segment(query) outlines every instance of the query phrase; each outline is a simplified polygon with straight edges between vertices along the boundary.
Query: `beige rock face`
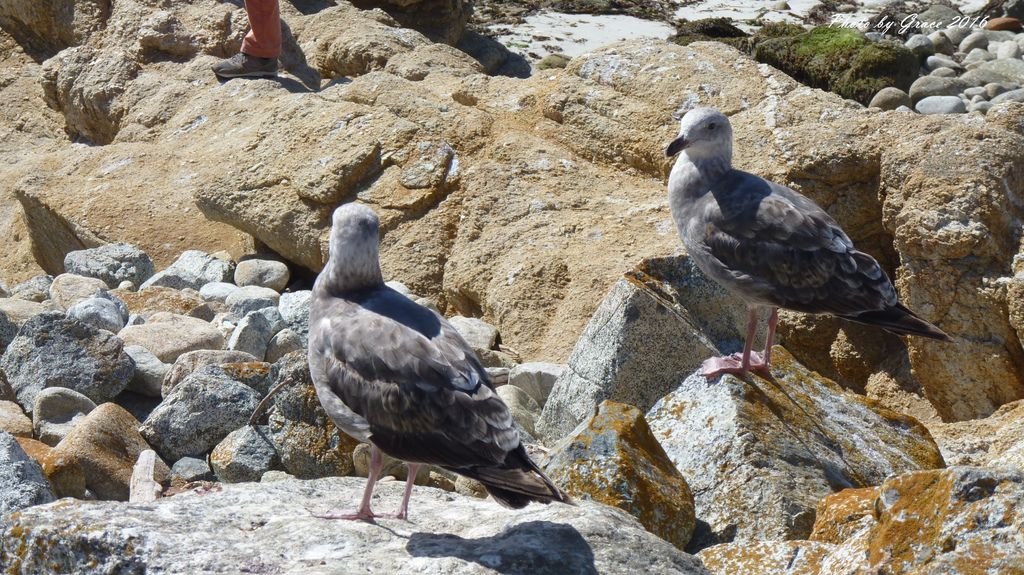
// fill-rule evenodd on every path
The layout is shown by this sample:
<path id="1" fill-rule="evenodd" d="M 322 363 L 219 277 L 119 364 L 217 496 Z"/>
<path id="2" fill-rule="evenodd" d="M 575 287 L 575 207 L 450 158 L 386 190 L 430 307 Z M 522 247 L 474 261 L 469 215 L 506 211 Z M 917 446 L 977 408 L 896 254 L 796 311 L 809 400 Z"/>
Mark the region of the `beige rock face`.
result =
<path id="1" fill-rule="evenodd" d="M 223 335 L 212 325 L 200 319 L 166 312 L 157 312 L 144 324 L 125 327 L 117 335 L 128 345 L 139 345 L 146 348 L 164 363 L 173 363 L 180 356 L 191 351 L 204 350 L 222 350 L 225 343 Z"/>
<path id="2" fill-rule="evenodd" d="M 953 345 L 889 337 L 829 320 L 802 319 L 782 331 L 796 357 L 853 389 L 866 390 L 893 406 L 926 413 L 923 397 L 945 421 L 981 417 L 1024 394 L 1024 363 L 1011 260 L 1019 251 L 1024 138 L 1018 127 L 1022 106 L 998 105 L 988 121 L 968 115 L 938 117 L 871 112 L 795 81 L 718 43 L 696 43 L 684 48 L 653 40 L 623 43 L 574 59 L 565 70 L 545 71 L 527 79 L 484 76 L 478 63 L 398 24 L 401 12 L 451 3 L 407 3 L 389 16 L 343 3 L 308 15 L 289 11 L 287 17 L 296 41 L 323 76 L 336 79 L 314 94 L 289 81 L 215 82 L 207 66 L 235 47 L 245 29 L 243 11 L 228 3 L 203 0 L 154 8 L 141 0 L 112 3 L 104 25 L 40 66 L 23 57 L 8 39 L 3 57 L 38 82 L 0 84 L 6 101 L 47 100 L 61 116 L 31 111 L 0 148 L 8 163 L 0 170 L 24 212 L 0 223 L 0 230 L 30 238 L 35 264 L 22 243 L 6 254 L 17 273 L 37 265 L 58 274 L 66 251 L 123 240 L 147 250 L 160 268 L 186 249 L 248 251 L 251 235 L 292 262 L 316 271 L 324 261 L 328 213 L 340 202 L 359 200 L 379 210 L 383 223 L 382 259 L 385 275 L 438 302 L 446 312 L 483 318 L 499 327 L 505 344 L 532 360 L 564 360 L 610 284 L 641 257 L 671 254 L 679 248 L 665 200 L 663 147 L 676 131 L 671 115 L 695 104 L 716 106 L 731 114 L 736 131 L 736 166 L 792 186 L 827 207 L 862 248 L 882 261 L 908 305 L 958 339 Z M 105 146 L 70 145 L 61 125 L 71 134 Z M 43 36 L 34 19 L 0 10 Z"/>
<path id="3" fill-rule="evenodd" d="M 929 423 L 928 427 L 943 453 L 944 459 L 951 465 L 1002 466 L 1024 469 L 1024 401 L 1016 401 L 1004 405 L 986 419 L 949 423 Z"/>
<path id="4" fill-rule="evenodd" d="M 127 501 L 132 470 L 136 460 L 141 452 L 150 448 L 138 431 L 140 423 L 124 409 L 113 403 L 106 403 L 99 406 L 81 421 L 53 450 L 50 457 L 56 467 L 60 467 L 56 460 L 63 457 L 67 465 L 79 465 L 84 472 L 88 487 L 101 499 Z M 169 468 L 158 457 L 154 474 L 158 481 L 166 483 L 170 474 Z"/>

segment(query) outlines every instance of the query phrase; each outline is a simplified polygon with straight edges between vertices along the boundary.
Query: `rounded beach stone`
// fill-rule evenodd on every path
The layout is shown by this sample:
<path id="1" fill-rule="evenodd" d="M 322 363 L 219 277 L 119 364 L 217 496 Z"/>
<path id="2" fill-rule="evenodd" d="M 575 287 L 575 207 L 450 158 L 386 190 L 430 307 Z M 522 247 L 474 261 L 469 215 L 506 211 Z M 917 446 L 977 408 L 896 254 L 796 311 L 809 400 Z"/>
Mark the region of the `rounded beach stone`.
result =
<path id="1" fill-rule="evenodd" d="M 138 432 L 139 421 L 126 410 L 117 404 L 108 402 L 99 406 L 87 415 L 54 449 L 52 454 L 77 463 L 84 471 L 88 489 L 101 499 L 128 501 L 130 481 L 134 466 L 140 454 L 151 448 Z M 169 479 L 170 471 L 164 462 L 158 459 L 154 468 L 154 479 L 166 485 Z"/>
<path id="2" fill-rule="evenodd" d="M 63 310 L 68 310 L 81 301 L 96 296 L 98 292 L 108 289 L 106 283 L 101 280 L 94 278 L 65 273 L 55 277 L 50 287 L 49 297 Z"/>
<path id="3" fill-rule="evenodd" d="M 248 259 L 238 263 L 234 273 L 235 282 L 239 287 L 256 286 L 268 288 L 280 292 L 284 290 L 290 278 L 290 272 L 286 264 L 279 261 L 260 259 Z"/>
<path id="4" fill-rule="evenodd" d="M 264 360 L 272 364 L 292 351 L 303 350 L 303 343 L 299 335 L 289 328 L 285 328 L 273 336 L 268 344 Z"/>
<path id="5" fill-rule="evenodd" d="M 929 96 L 921 100 L 916 104 L 915 108 L 919 113 L 927 115 L 936 114 L 945 114 L 962 113 L 966 112 L 966 104 L 958 96 Z"/>
<path id="6" fill-rule="evenodd" d="M 108 295 L 107 297 L 93 297 L 79 301 L 66 312 L 68 316 L 93 326 L 93 327 L 115 333 L 119 332 L 125 325 L 128 318 L 127 308 L 123 303 Z"/>
<path id="7" fill-rule="evenodd" d="M 200 296 L 205 300 L 213 302 L 224 303 L 229 295 L 240 288 L 239 286 L 228 282 L 211 282 L 202 286 L 199 291 Z"/>
<path id="8" fill-rule="evenodd" d="M 96 404 L 86 396 L 73 390 L 59 387 L 53 387 L 42 390 L 36 397 L 32 414 L 32 424 L 36 437 L 45 444 L 53 446 L 60 442 L 71 430 L 80 419 L 88 414 L 96 408 Z"/>
<path id="9" fill-rule="evenodd" d="M 240 287 L 226 298 L 225 303 L 233 315 L 240 318 L 251 312 L 259 310 L 267 307 L 277 307 L 279 303 L 281 296 L 277 291 L 269 288 L 257 286 Z"/>
<path id="10" fill-rule="evenodd" d="M 886 87 L 879 91 L 872 99 L 869 104 L 869 107 L 876 107 L 885 110 L 894 110 L 902 105 L 909 106 L 912 104 L 910 96 L 904 91 L 894 87 Z"/>

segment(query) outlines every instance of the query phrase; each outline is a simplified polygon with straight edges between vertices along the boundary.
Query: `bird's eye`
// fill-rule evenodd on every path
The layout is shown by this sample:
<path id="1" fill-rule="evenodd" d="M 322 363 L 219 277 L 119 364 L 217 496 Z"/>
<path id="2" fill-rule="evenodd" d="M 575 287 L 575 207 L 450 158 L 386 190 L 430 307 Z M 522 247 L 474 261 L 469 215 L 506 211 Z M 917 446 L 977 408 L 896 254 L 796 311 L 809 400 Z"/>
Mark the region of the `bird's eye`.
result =
<path id="1" fill-rule="evenodd" d="M 713 123 L 709 123 L 707 127 L 709 130 L 713 130 L 716 128 L 716 124 L 712 122 Z"/>

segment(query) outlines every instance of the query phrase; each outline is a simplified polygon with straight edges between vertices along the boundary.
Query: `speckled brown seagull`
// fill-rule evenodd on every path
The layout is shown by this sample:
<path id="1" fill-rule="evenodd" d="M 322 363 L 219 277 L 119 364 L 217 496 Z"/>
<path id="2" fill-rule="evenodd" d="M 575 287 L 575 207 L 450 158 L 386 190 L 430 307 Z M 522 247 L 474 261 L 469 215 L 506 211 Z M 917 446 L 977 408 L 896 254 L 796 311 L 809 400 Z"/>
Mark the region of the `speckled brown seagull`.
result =
<path id="1" fill-rule="evenodd" d="M 321 404 L 337 426 L 349 435 L 372 446 L 369 476 L 360 506 L 354 511 L 333 511 L 321 517 L 370 520 L 375 517 L 370 505 L 374 485 L 382 465 L 381 452 L 408 463 L 409 470 L 403 500 L 395 517 L 406 519 L 411 489 L 420 464 L 433 464 L 479 481 L 498 502 L 510 508 L 522 508 L 530 502 L 570 501 L 540 470 L 525 451 L 508 409 L 494 390 L 487 373 L 468 344 L 444 318 L 383 284 L 378 255 L 379 221 L 372 209 L 351 202 L 340 207 L 333 214 L 329 260 L 314 285 L 310 316 L 309 360 L 312 379 Z"/>
<path id="2" fill-rule="evenodd" d="M 681 238 L 694 262 L 705 274 L 747 303 L 750 311 L 743 354 L 707 359 L 701 371 L 708 378 L 724 373 L 745 374 L 748 370 L 768 375 L 778 307 L 815 314 L 829 314 L 860 323 L 877 326 L 900 335 L 917 335 L 949 342 L 949 336 L 902 305 L 892 284 L 875 259 L 857 249 L 837 223 L 813 201 L 786 187 L 732 167 L 732 129 L 727 116 L 712 108 L 695 108 L 681 118 L 679 136 L 667 146 L 666 156 L 679 155 L 670 174 L 668 186 L 671 212 Z M 751 351 L 761 308 L 770 308 L 764 354 Z"/>

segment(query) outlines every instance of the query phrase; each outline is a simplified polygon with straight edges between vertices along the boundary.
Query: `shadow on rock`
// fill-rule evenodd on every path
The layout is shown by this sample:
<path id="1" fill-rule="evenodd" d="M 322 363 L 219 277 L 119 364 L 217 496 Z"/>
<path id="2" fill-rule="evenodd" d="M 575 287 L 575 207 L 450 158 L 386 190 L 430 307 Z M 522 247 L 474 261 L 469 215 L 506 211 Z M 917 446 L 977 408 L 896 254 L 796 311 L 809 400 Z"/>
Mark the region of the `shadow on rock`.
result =
<path id="1" fill-rule="evenodd" d="M 545 521 L 533 521 L 516 525 L 494 536 L 469 539 L 450 534 L 413 533 L 406 547 L 409 554 L 415 557 L 454 557 L 473 562 L 506 575 L 561 575 L 569 573 L 587 575 L 597 575 L 592 548 L 573 526 Z"/>

